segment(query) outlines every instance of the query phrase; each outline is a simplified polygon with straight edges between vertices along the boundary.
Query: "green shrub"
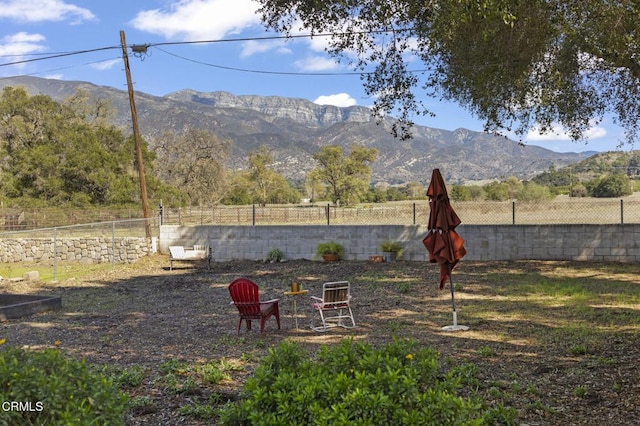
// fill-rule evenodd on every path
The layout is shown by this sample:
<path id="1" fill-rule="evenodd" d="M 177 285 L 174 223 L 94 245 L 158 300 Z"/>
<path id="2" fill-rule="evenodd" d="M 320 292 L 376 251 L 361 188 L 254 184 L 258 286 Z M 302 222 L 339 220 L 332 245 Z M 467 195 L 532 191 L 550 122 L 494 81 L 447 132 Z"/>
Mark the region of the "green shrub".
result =
<path id="1" fill-rule="evenodd" d="M 319 243 L 316 248 L 316 258 L 322 257 L 324 255 L 336 255 L 340 259 L 344 258 L 345 252 L 344 246 L 338 242 L 332 241 L 328 241 L 330 242 Z"/>
<path id="2" fill-rule="evenodd" d="M 220 411 L 219 425 L 281 425 L 320 424 L 329 425 L 366 424 L 384 425 L 407 424 L 467 425 L 484 424 L 487 418 L 497 423 L 508 424 L 513 421 L 514 411 L 487 409 L 478 397 L 467 399 L 456 396 L 463 380 L 457 372 L 443 372 L 437 360 L 438 355 L 434 350 L 418 348 L 415 342 L 408 340 L 396 340 L 378 350 L 368 344 L 344 340 L 340 345 L 321 348 L 314 362 L 297 343 L 286 341 L 273 348 L 257 368 L 254 375 L 245 384 L 242 401 L 229 403 Z"/>
<path id="3" fill-rule="evenodd" d="M 98 371 L 102 374 L 106 376 L 116 385 L 120 388 L 131 387 L 136 387 L 141 385 L 144 379 L 145 375 L 143 368 L 137 365 L 134 365 L 130 367 L 108 366 L 103 367 Z"/>
<path id="4" fill-rule="evenodd" d="M 0 401 L 22 403 L 22 407 L 15 410 L 3 410 L 0 419 L 0 425 L 110 425 L 124 424 L 124 417 L 127 404 L 127 396 L 122 393 L 113 382 L 103 375 L 92 370 L 85 362 L 64 356 L 58 349 L 49 349 L 42 351 L 32 351 L 16 348 L 8 348 L 0 353 Z"/>
<path id="5" fill-rule="evenodd" d="M 395 253 L 399 258 L 402 254 L 403 250 L 403 246 L 398 242 L 389 240 L 384 240 L 380 245 L 382 252 L 387 253 Z"/>
<path id="6" fill-rule="evenodd" d="M 283 251 L 277 248 L 271 248 L 268 253 L 266 260 L 271 263 L 277 263 L 281 261 L 284 257 L 284 255 Z"/>

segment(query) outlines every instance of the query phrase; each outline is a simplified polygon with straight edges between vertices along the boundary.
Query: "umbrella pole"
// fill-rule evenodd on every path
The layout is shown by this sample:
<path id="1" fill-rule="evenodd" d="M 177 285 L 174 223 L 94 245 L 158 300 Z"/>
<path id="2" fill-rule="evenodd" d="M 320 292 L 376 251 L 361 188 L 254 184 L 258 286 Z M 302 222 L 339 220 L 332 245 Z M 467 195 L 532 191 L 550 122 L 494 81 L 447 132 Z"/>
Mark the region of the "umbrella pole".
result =
<path id="1" fill-rule="evenodd" d="M 448 272 L 450 280 L 450 288 L 452 300 L 453 318 L 453 325 L 457 327 L 457 314 L 456 309 L 454 292 L 454 288 L 452 280 L 452 268 L 450 263 L 447 263 Z"/>

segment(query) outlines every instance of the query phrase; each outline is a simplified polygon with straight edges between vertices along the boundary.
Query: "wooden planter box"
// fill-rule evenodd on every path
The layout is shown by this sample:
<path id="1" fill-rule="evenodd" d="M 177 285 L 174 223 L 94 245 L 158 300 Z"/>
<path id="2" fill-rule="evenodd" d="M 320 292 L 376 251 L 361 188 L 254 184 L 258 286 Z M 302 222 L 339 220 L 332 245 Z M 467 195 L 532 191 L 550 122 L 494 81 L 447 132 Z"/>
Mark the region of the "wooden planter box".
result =
<path id="1" fill-rule="evenodd" d="M 54 296 L 22 295 L 14 294 L 2 294 L 0 297 L 0 321 L 7 321 L 11 319 L 27 316 L 37 313 L 57 309 L 61 307 L 61 298 Z"/>

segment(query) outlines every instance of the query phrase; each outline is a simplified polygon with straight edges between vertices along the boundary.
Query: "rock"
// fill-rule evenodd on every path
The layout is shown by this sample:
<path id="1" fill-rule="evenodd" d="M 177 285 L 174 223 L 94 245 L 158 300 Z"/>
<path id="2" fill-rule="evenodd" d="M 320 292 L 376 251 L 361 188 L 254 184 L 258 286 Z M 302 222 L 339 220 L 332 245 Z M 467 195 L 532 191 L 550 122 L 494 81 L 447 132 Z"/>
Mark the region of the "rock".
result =
<path id="1" fill-rule="evenodd" d="M 39 276 L 39 272 L 37 271 L 29 271 L 24 274 L 24 280 L 29 281 L 35 281 L 40 279 Z"/>

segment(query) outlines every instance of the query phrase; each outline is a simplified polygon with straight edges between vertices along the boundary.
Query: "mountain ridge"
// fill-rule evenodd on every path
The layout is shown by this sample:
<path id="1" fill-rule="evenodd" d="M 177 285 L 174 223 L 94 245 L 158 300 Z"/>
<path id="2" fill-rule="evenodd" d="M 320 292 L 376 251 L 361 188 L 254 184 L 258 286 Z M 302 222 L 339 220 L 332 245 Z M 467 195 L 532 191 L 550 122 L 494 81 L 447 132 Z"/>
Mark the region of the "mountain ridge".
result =
<path id="1" fill-rule="evenodd" d="M 386 117 L 377 122 L 369 108 L 361 106 L 341 107 L 317 104 L 305 99 L 273 96 L 237 95 L 222 91 L 204 93 L 186 89 L 159 96 L 136 92 L 135 97 L 140 131 L 152 148 L 165 131 L 180 132 L 188 128 L 204 129 L 234 143 L 229 167 L 243 169 L 249 152 L 264 144 L 273 155 L 276 168 L 288 178 L 300 180 L 314 167 L 313 154 L 324 145 L 340 145 L 346 150 L 355 143 L 379 149 L 378 159 L 372 167 L 372 181 L 396 184 L 412 181 L 428 183 L 433 168 L 440 168 L 448 183 L 462 183 L 515 176 L 524 179 L 529 179 L 553 166 L 557 168 L 588 158 L 594 152 L 572 153 L 557 153 L 535 145 L 523 145 L 503 137 L 465 129 L 447 130 L 415 125 L 412 130 L 414 138 L 404 141 L 394 138 L 391 134 L 392 118 Z M 127 91 L 85 82 L 44 79 L 35 77 L 13 77 L 0 80 L 0 89 L 7 86 L 22 87 L 31 95 L 44 94 L 60 102 L 79 89 L 84 89 L 93 99 L 109 99 L 115 111 L 113 124 L 124 128 L 127 133 L 131 133 L 131 115 Z"/>

